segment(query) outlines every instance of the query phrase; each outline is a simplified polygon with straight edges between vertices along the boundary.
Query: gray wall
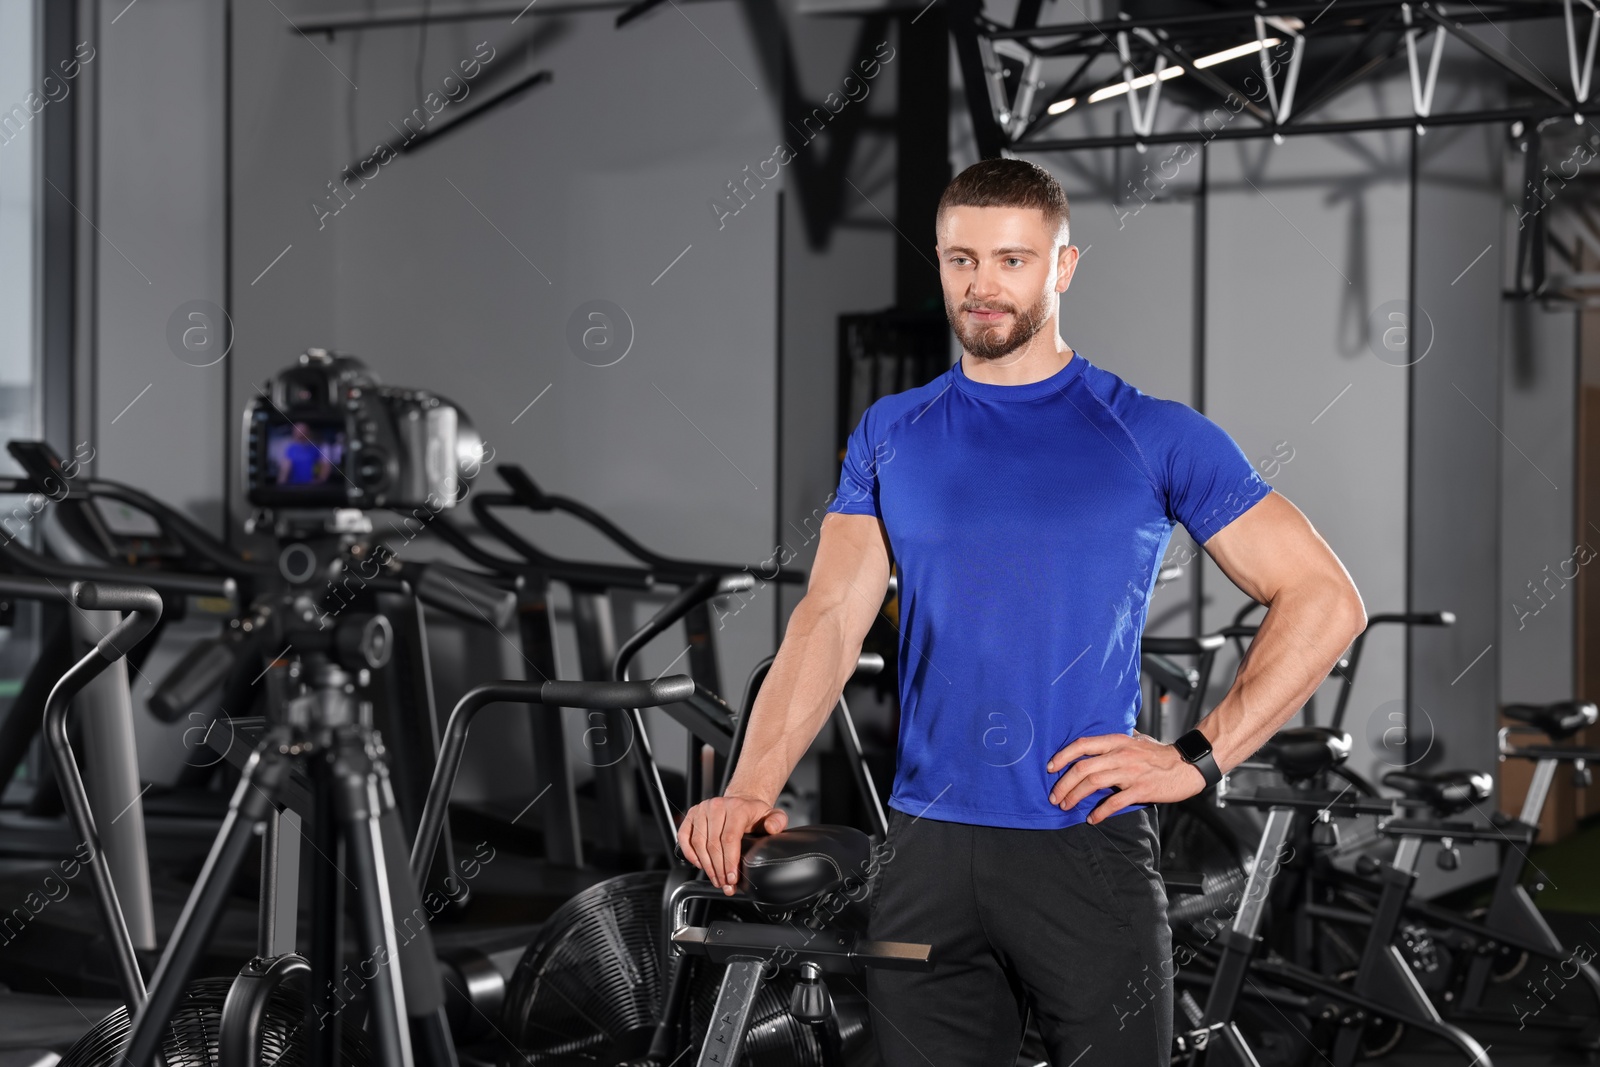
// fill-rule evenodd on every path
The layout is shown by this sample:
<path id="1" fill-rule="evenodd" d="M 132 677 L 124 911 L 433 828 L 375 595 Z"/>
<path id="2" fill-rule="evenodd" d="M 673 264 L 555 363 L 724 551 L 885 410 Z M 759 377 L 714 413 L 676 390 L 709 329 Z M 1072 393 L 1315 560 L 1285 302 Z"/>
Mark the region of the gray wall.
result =
<path id="1" fill-rule="evenodd" d="M 814 557 L 820 513 L 837 487 L 839 472 L 835 413 L 838 370 L 838 315 L 877 311 L 893 305 L 895 296 L 895 243 L 906 241 L 886 219 L 896 218 L 894 139 L 884 130 L 865 132 L 842 176 L 843 219 L 819 246 L 808 234 L 800 190 L 790 181 L 784 197 L 782 339 L 782 481 L 781 520 L 769 552 L 778 546 L 795 555 L 793 567 L 807 569 Z M 793 25 L 795 75 L 800 97 L 813 103 L 838 90 L 861 31 L 854 20 L 795 19 Z M 892 62 L 881 69 L 863 103 L 867 115 L 887 123 L 897 108 L 898 71 Z M 821 138 L 802 149 L 817 166 L 839 149 L 835 140 Z M 785 619 L 802 590 L 789 586 L 782 590 L 782 615 Z M 892 28 L 883 39 L 898 53 L 898 35 Z M 933 249 L 922 249 L 930 261 Z"/>
<path id="2" fill-rule="evenodd" d="M 1313 524 L 1346 566 L 1371 613 L 1403 607 L 1406 479 L 1405 421 L 1406 383 L 1403 373 L 1377 359 L 1369 348 L 1367 322 L 1372 308 L 1406 295 L 1406 133 L 1288 139 L 1281 147 L 1265 141 L 1214 145 L 1210 220 L 1206 413 L 1227 429 L 1258 466 L 1281 454 L 1286 457 L 1272 482 Z M 1375 761 L 1362 726 L 1369 710 L 1402 694 L 1401 647 L 1395 635 L 1375 635 L 1360 667 L 1347 724 L 1358 745 L 1351 761 L 1365 773 Z M 1206 556 L 1206 629 L 1224 625 L 1246 600 Z M 1315 698 L 1315 721 L 1328 723 L 1339 683 L 1326 682 Z"/>
<path id="3" fill-rule="evenodd" d="M 1430 768 L 1495 767 L 1500 659 L 1492 654 L 1500 634 L 1500 567 L 1501 465 L 1507 449 L 1497 427 L 1502 357 L 1500 279 L 1493 247 L 1500 245 L 1504 135 L 1498 128 L 1468 127 L 1433 131 L 1417 141 L 1419 178 L 1414 219 L 1416 274 L 1412 340 L 1412 462 L 1410 607 L 1417 610 L 1451 609 L 1458 620 L 1450 627 L 1411 630 L 1408 759 Z M 1461 102 L 1486 107 L 1503 104 L 1503 97 L 1483 96 Z"/>
<path id="4" fill-rule="evenodd" d="M 221 415 L 225 361 L 200 368 L 211 356 L 191 347 L 182 359 L 169 342 L 169 323 L 181 310 L 182 328 L 219 335 L 226 327 L 208 313 L 203 321 L 186 318 L 195 301 L 224 304 L 223 21 L 222 6 L 202 0 L 157 0 L 132 7 L 110 0 L 100 5 L 100 38 L 97 55 L 100 178 L 94 218 L 101 239 L 95 247 L 98 354 L 93 388 L 93 427 L 77 436 L 96 447 L 96 475 L 129 482 L 180 508 L 220 533 L 224 436 L 234 423 Z"/>
<path id="5" fill-rule="evenodd" d="M 1582 696 L 1575 692 L 1574 638 L 1577 597 L 1572 575 L 1589 553 L 1600 549 L 1600 536 L 1592 530 L 1575 530 L 1576 469 L 1573 444 L 1576 438 L 1575 381 L 1577 370 L 1577 314 L 1569 310 L 1546 310 L 1535 304 L 1508 304 L 1503 326 L 1505 358 L 1501 361 L 1501 424 L 1507 444 L 1500 449 L 1501 508 L 1498 525 L 1501 547 L 1500 595 L 1495 604 L 1500 668 L 1499 696 L 1502 702 L 1546 702 Z M 1574 559 L 1577 545 L 1589 545 Z"/>
<path id="6" fill-rule="evenodd" d="M 224 23 L 222 6 L 202 0 L 146 0 L 133 7 L 112 0 L 99 4 L 96 54 L 80 79 L 97 115 L 95 194 L 77 205 L 94 227 L 80 247 L 92 256 L 85 266 L 94 280 L 87 317 L 95 347 L 88 378 L 77 386 L 89 403 L 80 406 L 74 445 L 94 448 L 93 474 L 142 487 L 220 534 L 225 438 L 236 423 L 224 415 L 226 359 L 215 361 L 227 332 L 219 313 L 224 302 Z M 141 713 L 135 720 L 141 773 L 147 780 L 168 780 L 189 756 L 182 739 L 186 721 L 168 727 Z M 190 639 L 216 632 L 217 623 L 199 611 L 178 627 L 130 681 L 135 711 Z"/>
<path id="7" fill-rule="evenodd" d="M 40 121 L 45 109 L 58 105 L 49 99 L 73 87 L 57 78 L 47 90 L 36 54 L 37 25 L 32 0 L 5 0 L 0 3 L 0 250 L 0 392 L 0 425 L 13 434 L 31 432 L 34 422 L 35 343 L 36 271 L 35 229 L 39 194 L 50 192 L 35 176 L 40 144 Z"/>
<path id="8" fill-rule="evenodd" d="M 468 411 L 499 459 L 523 464 L 545 488 L 584 499 L 662 553 L 752 563 L 770 554 L 776 508 L 777 197 L 771 184 L 720 227 L 708 201 L 773 153 L 779 93 L 735 4 L 668 7 L 622 32 L 612 28 L 613 11 L 430 27 L 417 91 L 419 28 L 343 33 L 331 42 L 294 37 L 271 5 L 238 5 L 235 18 L 235 347 L 232 408 L 239 410 L 257 383 L 313 344 L 362 356 L 387 382 L 436 388 Z M 554 80 L 440 141 L 383 165 L 366 183 L 339 183 L 344 165 L 367 154 L 479 49 L 483 41 L 495 50 L 463 101 L 446 106 L 437 123 L 526 72 L 548 68 Z M 590 366 L 568 347 L 567 324 L 580 304 L 599 298 L 621 306 L 633 325 L 633 346 L 615 366 Z M 768 596 L 739 611 L 721 632 L 724 688 L 736 687 L 772 642 L 774 599 Z M 571 521 L 550 519 L 523 528 L 554 554 L 616 560 L 618 553 Z M 684 646 L 667 636 L 642 661 L 647 670 L 664 668 Z M 504 748 L 507 738 L 488 730 L 473 751 Z M 468 681 L 445 673 L 440 682 L 446 701 Z M 321 11 L 318 4 L 280 4 L 291 15 Z M 348 202 L 332 201 L 327 182 L 340 184 Z M 430 549 L 418 541 L 401 552 L 425 558 Z M 561 670 L 577 671 L 569 639 Z M 662 745 L 670 763 L 683 746 Z M 287 246 L 287 255 L 251 284 Z"/>

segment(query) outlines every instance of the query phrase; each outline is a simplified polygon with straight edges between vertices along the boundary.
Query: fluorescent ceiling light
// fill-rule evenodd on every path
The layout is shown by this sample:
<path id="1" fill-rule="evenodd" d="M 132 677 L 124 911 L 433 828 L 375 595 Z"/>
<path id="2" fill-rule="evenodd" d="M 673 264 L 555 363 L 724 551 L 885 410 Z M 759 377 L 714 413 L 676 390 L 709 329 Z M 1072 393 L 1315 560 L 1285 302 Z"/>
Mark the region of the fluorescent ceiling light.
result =
<path id="1" fill-rule="evenodd" d="M 1193 65 L 1198 69 L 1203 69 L 1213 65 L 1260 51 L 1265 47 L 1270 47 L 1280 43 L 1278 38 L 1267 38 L 1260 41 L 1254 41 L 1221 51 L 1195 60 Z"/>
<path id="2" fill-rule="evenodd" d="M 1253 41 L 1196 59 L 1192 65 L 1197 69 L 1201 69 L 1258 52 L 1279 43 L 1279 38 L 1267 38 L 1263 40 Z M 1129 82 L 1121 82 L 1106 86 L 1092 93 L 1087 99 L 1087 103 L 1094 103 L 1125 94 L 1131 88 L 1135 90 L 1146 88 L 1156 82 L 1156 75 L 1146 74 L 1134 78 Z M 1064 113 L 1076 105 L 1078 99 L 1074 97 L 1052 103 L 1047 109 L 1047 114 L 1056 115 Z M 1163 82 L 1184 74 L 1186 67 L 1176 65 L 1163 68 L 1159 76 Z"/>
<path id="3" fill-rule="evenodd" d="M 1093 103 L 1126 93 L 1131 88 L 1137 90 L 1152 85 L 1157 79 L 1152 73 L 1136 77 L 1129 82 L 1121 82 L 1097 90 L 1089 96 L 1088 102 Z M 1181 65 L 1162 68 L 1159 76 L 1162 81 L 1169 80 L 1185 73 Z"/>

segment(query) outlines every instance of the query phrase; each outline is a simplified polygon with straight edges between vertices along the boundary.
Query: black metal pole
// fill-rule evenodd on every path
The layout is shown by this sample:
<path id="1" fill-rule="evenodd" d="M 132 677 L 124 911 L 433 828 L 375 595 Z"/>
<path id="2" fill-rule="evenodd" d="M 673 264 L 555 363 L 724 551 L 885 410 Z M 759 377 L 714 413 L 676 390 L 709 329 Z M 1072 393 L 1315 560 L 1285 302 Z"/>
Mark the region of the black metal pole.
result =
<path id="1" fill-rule="evenodd" d="M 1221 127 L 1211 132 L 1194 127 L 1189 130 L 1154 132 L 1147 136 L 1123 135 L 1015 142 L 1006 146 L 1010 151 L 1025 153 L 1183 143 L 1208 143 L 1212 141 L 1251 139 L 1266 137 L 1356 133 L 1421 126 L 1426 128 L 1489 123 L 1536 122 L 1544 118 L 1582 116 L 1586 118 L 1600 117 L 1600 109 L 1591 104 L 1579 108 L 1548 106 L 1483 110 L 1429 115 L 1424 119 L 1412 114 L 1310 124 L 1291 123 L 1275 126 Z"/>

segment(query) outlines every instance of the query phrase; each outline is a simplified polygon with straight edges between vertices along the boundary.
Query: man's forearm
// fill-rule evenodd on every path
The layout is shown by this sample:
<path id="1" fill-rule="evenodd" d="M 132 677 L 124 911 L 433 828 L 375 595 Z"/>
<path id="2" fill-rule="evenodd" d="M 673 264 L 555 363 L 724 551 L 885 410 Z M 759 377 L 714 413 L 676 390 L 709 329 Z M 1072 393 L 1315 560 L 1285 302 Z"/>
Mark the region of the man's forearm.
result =
<path id="1" fill-rule="evenodd" d="M 1359 598 L 1348 585 L 1332 581 L 1307 588 L 1286 591 L 1273 601 L 1238 670 L 1235 680 L 1225 698 L 1198 724 L 1213 746 L 1213 758 L 1223 771 L 1230 770 L 1259 749 L 1313 694 L 1365 623 Z"/>
<path id="2" fill-rule="evenodd" d="M 846 648 L 849 641 L 837 614 L 802 603 L 794 612 L 771 669 L 758 694 L 728 793 L 773 802 L 827 719 L 850 672 L 845 663 L 853 666 L 860 647 Z"/>

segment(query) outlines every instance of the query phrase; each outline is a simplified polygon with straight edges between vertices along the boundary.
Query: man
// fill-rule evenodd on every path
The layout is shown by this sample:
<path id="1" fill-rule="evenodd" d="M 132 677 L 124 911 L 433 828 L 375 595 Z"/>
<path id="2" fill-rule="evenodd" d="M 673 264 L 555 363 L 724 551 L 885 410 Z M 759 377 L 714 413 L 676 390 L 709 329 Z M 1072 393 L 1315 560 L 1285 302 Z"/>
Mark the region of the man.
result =
<path id="1" fill-rule="evenodd" d="M 320 484 L 326 481 L 331 467 L 323 453 L 312 439 L 310 426 L 304 422 L 295 422 L 290 440 L 284 447 L 279 459 L 276 484 L 294 486 Z"/>
<path id="2" fill-rule="evenodd" d="M 1147 396 L 1072 350 L 1058 334 L 1059 301 L 1077 267 L 1064 192 L 1047 171 L 1021 160 L 984 160 L 953 179 L 938 205 L 937 249 L 948 318 L 964 349 L 960 361 L 929 385 L 874 402 L 849 440 L 838 493 L 822 526 L 815 566 L 751 716 L 742 756 L 726 795 L 693 807 L 678 831 L 684 854 L 731 894 L 745 832 L 779 832 L 787 822 L 774 800 L 832 709 L 884 597 L 892 564 L 900 574 L 900 727 L 890 826 L 893 855 L 876 873 L 869 936 L 933 944 L 937 965 L 930 975 L 874 971 L 867 976 L 874 1028 L 886 1067 L 1011 1067 L 1029 1009 L 1035 1013 L 1051 1062 L 1144 1067 L 1168 1063 L 1172 1028 L 1171 949 L 1153 808 L 1195 795 L 1257 749 L 1314 691 L 1366 622 L 1362 602 L 1345 569 L 1303 515 L 1263 480 L 1224 430 L 1184 405 Z M 1179 521 L 1242 591 L 1270 608 L 1229 692 L 1192 734 L 1169 745 L 1138 733 L 1140 640 L 1164 550 Z"/>

